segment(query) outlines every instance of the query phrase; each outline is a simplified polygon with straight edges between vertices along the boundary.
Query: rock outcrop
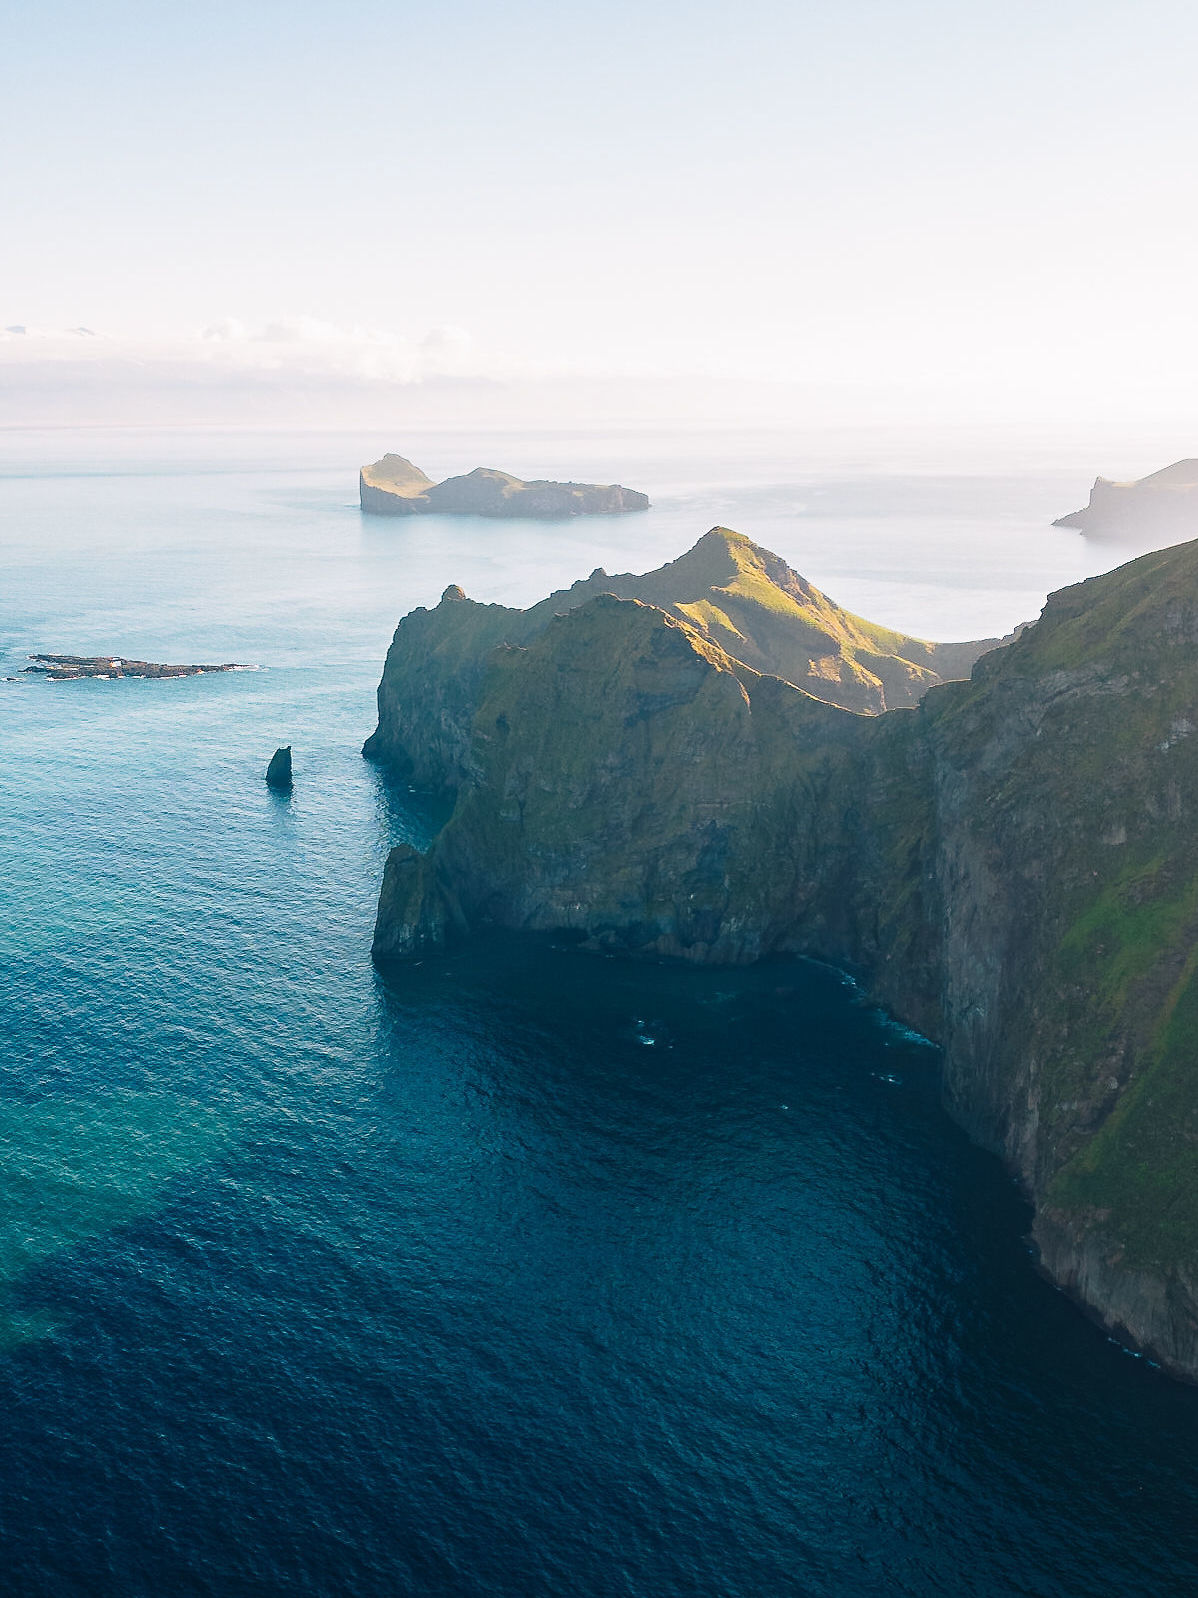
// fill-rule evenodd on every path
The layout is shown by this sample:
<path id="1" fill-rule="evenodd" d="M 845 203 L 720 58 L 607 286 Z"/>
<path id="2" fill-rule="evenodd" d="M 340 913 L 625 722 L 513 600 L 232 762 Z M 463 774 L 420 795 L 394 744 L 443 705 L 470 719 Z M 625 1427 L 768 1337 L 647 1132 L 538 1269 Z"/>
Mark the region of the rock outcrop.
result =
<path id="1" fill-rule="evenodd" d="M 32 664 L 21 669 L 24 673 L 44 675 L 51 680 L 75 680 L 87 678 L 107 680 L 131 677 L 163 679 L 255 669 L 243 663 L 201 664 L 165 664 L 112 656 L 84 657 L 72 655 L 39 653 L 29 657 Z"/>
<path id="2" fill-rule="evenodd" d="M 1054 526 L 1077 528 L 1089 537 L 1137 545 L 1149 543 L 1157 547 L 1165 543 L 1191 539 L 1198 535 L 1198 460 L 1188 458 L 1137 481 L 1119 482 L 1099 476 L 1095 480 L 1087 507 L 1055 520 Z"/>
<path id="3" fill-rule="evenodd" d="M 433 480 L 406 458 L 394 453 L 387 453 L 378 461 L 360 469 L 360 503 L 363 511 L 376 514 L 410 514 L 414 511 L 400 501 L 416 500 L 434 486 Z"/>
<path id="4" fill-rule="evenodd" d="M 291 792 L 293 785 L 293 774 L 291 746 L 282 746 L 276 750 L 268 764 L 265 776 L 266 783 L 273 790 L 279 792 Z"/>
<path id="5" fill-rule="evenodd" d="M 380 692 L 380 725 L 419 774 L 458 794 L 453 814 L 427 854 L 393 850 L 381 893 L 374 951 L 381 957 L 414 953 L 484 925 L 571 930 L 592 946 L 703 961 L 749 961 L 771 951 L 810 954 L 851 966 L 894 1011 L 943 1044 L 946 1103 L 976 1140 L 1004 1156 L 1035 1203 L 1035 1235 L 1045 1270 L 1109 1326 L 1177 1372 L 1198 1378 L 1198 543 L 1153 554 L 1051 597 L 1038 623 L 976 662 L 971 679 L 932 687 L 917 708 L 863 715 L 745 663 L 715 639 L 726 623 L 601 592 L 543 621 L 452 596 L 401 624 Z M 418 663 L 426 647 L 439 664 L 422 678 Z"/>
<path id="6" fill-rule="evenodd" d="M 648 509 L 649 501 L 645 494 L 617 485 L 566 483 L 541 480 L 525 481 L 493 468 L 482 468 L 435 483 L 403 456 L 388 453 L 379 461 L 360 469 L 360 501 L 363 512 L 385 515 L 447 514 L 511 518 L 558 518 L 582 515 L 609 515 Z"/>

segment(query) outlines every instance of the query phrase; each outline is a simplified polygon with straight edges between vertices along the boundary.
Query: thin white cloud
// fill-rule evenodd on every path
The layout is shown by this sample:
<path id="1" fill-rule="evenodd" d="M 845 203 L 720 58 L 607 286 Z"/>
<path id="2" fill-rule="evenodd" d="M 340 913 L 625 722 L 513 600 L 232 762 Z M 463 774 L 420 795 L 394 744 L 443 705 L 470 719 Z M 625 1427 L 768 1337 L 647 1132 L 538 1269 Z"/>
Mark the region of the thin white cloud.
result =
<path id="1" fill-rule="evenodd" d="M 253 382 L 256 378 L 351 381 L 369 384 L 416 384 L 432 378 L 492 378 L 503 375 L 477 356 L 471 334 L 457 325 L 441 325 L 414 339 L 383 329 L 340 325 L 309 316 L 284 316 L 254 326 L 230 315 L 204 326 L 193 336 L 164 340 L 154 335 L 103 337 L 86 328 L 48 329 L 13 323 L 0 330 L 0 368 L 11 377 L 40 365 L 62 366 L 64 362 L 129 369 L 170 382 L 206 381 L 218 376 Z"/>
<path id="2" fill-rule="evenodd" d="M 26 350 L 38 349 L 46 353 L 53 353 L 47 346 L 75 346 L 82 340 L 92 340 L 98 337 L 94 330 L 84 326 L 77 326 L 69 328 L 50 328 L 14 323 L 0 327 L 0 345 L 18 345 Z"/>
<path id="3" fill-rule="evenodd" d="M 247 336 L 247 331 L 244 323 L 234 317 L 228 316 L 205 328 L 200 336 L 205 340 L 222 340 L 243 341 Z"/>
<path id="4" fill-rule="evenodd" d="M 443 325 L 432 329 L 420 340 L 417 353 L 417 363 L 421 376 L 458 376 L 470 370 L 473 342 L 469 333 L 463 328 L 453 325 Z"/>
<path id="5" fill-rule="evenodd" d="M 300 316 L 283 318 L 269 322 L 254 337 L 256 341 L 270 343 L 331 345 L 363 342 L 362 336 L 358 330 L 341 328 L 334 324 L 311 317 Z"/>

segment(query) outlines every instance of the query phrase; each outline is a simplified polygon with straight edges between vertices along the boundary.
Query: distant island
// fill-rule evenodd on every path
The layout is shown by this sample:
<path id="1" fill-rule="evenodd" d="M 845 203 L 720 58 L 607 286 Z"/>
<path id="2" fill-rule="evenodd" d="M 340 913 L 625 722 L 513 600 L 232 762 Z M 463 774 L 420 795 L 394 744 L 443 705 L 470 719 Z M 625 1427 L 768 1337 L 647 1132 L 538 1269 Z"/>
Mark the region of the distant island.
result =
<path id="1" fill-rule="evenodd" d="M 979 1143 L 1005 1157 L 1035 1208 L 1033 1233 L 1042 1269 L 1114 1331 L 1179 1375 L 1198 1378 L 1198 541 L 1155 553 L 1051 596 L 1040 618 L 1011 641 L 933 646 L 848 614 L 768 551 L 718 528 L 681 559 L 641 578 L 593 576 L 525 612 L 470 602 L 458 587 L 399 623 L 380 682 L 378 727 L 365 748 L 407 783 L 445 795 L 454 809 L 425 854 L 401 843 L 386 861 L 374 940 L 376 959 L 417 956 L 487 927 L 564 933 L 590 949 L 729 965 L 778 954 L 809 955 L 852 970 L 875 998 L 943 1047 L 946 1107 Z"/>
<path id="2" fill-rule="evenodd" d="M 62 654 L 39 654 L 29 656 L 33 664 L 21 669 L 26 673 L 42 674 L 52 680 L 139 678 L 172 678 L 255 669 L 244 663 L 200 664 L 165 664 L 110 656 L 86 657 Z"/>
<path id="3" fill-rule="evenodd" d="M 527 482 L 498 469 L 480 467 L 437 484 L 405 457 L 388 452 L 378 461 L 360 469 L 360 501 L 364 513 L 393 516 L 428 514 L 469 515 L 508 518 L 555 518 L 585 515 L 610 515 L 647 510 L 650 503 L 646 494 L 620 486 L 537 480 Z"/>
<path id="4" fill-rule="evenodd" d="M 1095 480 L 1087 506 L 1054 521 L 1053 525 L 1079 529 L 1088 537 L 1128 542 L 1175 542 L 1198 536 L 1198 459 L 1184 459 L 1137 481 L 1119 482 L 1099 476 Z"/>

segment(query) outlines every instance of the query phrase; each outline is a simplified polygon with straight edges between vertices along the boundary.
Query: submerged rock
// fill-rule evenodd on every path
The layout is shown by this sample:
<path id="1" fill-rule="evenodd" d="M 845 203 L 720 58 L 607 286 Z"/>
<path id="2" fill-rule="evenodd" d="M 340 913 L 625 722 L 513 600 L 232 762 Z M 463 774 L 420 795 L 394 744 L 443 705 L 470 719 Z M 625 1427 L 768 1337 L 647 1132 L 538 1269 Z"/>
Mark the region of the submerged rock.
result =
<path id="1" fill-rule="evenodd" d="M 360 501 L 363 512 L 392 516 L 425 514 L 478 515 L 491 517 L 554 518 L 582 515 L 604 515 L 646 510 L 650 504 L 645 494 L 616 485 L 565 483 L 542 480 L 525 481 L 497 469 L 482 467 L 436 484 L 406 458 L 390 453 L 360 471 Z"/>
<path id="2" fill-rule="evenodd" d="M 946 1104 L 976 1140 L 1004 1156 L 1036 1206 L 1035 1233 L 1045 1269 L 1117 1332 L 1180 1374 L 1198 1375 L 1198 564 L 1198 542 L 1155 553 L 1050 597 L 1041 618 L 1007 646 L 976 659 L 971 679 L 930 687 L 917 708 L 874 715 L 817 697 L 818 676 L 795 683 L 746 663 L 733 646 L 770 664 L 795 645 L 759 624 L 759 610 L 789 616 L 789 578 L 746 596 L 735 577 L 724 600 L 618 598 L 602 576 L 546 603 L 565 613 L 510 612 L 457 599 L 400 624 L 380 689 L 379 752 L 456 797 L 455 811 L 426 854 L 394 850 L 382 885 L 374 948 L 379 957 L 413 953 L 485 926 L 572 931 L 593 947 L 708 962 L 750 961 L 770 952 L 808 954 L 853 967 L 894 1012 L 943 1045 Z M 831 628 L 844 674 L 824 680 L 841 693 L 862 657 L 843 620 L 805 598 L 801 624 L 825 629 L 786 660 L 824 659 Z M 890 657 L 914 665 L 908 641 Z"/>
<path id="3" fill-rule="evenodd" d="M 278 791 L 290 791 L 293 785 L 291 746 L 283 746 L 276 750 L 267 767 L 265 780 L 270 787 Z"/>

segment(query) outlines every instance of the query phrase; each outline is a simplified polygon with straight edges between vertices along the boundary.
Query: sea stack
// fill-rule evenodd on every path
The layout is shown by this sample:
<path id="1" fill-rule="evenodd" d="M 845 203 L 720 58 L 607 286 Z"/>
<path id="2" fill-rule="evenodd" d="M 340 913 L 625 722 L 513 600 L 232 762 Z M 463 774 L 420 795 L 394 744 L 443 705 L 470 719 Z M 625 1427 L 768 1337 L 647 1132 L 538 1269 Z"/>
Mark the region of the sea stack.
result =
<path id="1" fill-rule="evenodd" d="M 273 790 L 279 792 L 290 792 L 293 786 L 291 745 L 277 748 L 269 763 L 266 772 L 266 783 Z"/>

